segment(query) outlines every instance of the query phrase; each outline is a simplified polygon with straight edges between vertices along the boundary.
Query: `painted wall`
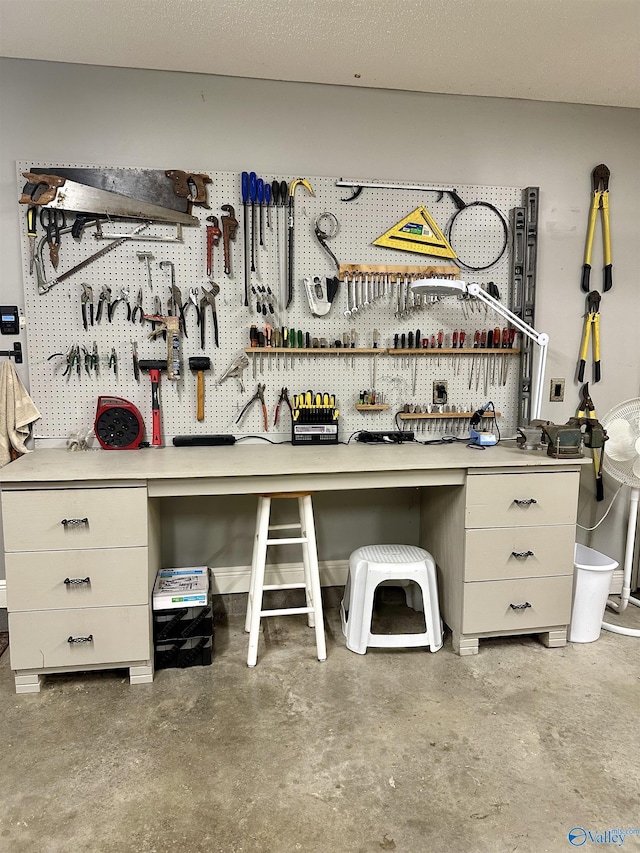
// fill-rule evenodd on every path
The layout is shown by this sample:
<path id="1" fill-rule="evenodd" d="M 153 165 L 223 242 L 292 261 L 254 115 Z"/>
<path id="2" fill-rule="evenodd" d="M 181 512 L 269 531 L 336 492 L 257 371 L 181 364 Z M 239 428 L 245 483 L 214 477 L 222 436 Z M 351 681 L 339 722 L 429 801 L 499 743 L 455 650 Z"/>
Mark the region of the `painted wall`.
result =
<path id="1" fill-rule="evenodd" d="M 543 416 L 561 424 L 574 413 L 578 400 L 575 372 L 585 303 L 579 284 L 590 195 L 590 173 L 602 161 L 611 169 L 611 210 L 614 286 L 601 303 L 603 381 L 591 390 L 598 413 L 603 414 L 617 402 L 640 395 L 640 287 L 638 283 L 640 203 L 640 110 L 358 89 L 176 73 L 82 66 L 4 59 L 0 63 L 0 301 L 23 304 L 15 161 L 25 159 L 201 170 L 203 163 L 215 162 L 219 169 L 302 176 L 306 174 L 461 184 L 539 186 L 541 193 L 536 327 L 551 336 L 547 376 L 567 379 L 565 403 L 543 403 Z M 580 532 L 580 539 L 620 560 L 624 550 L 623 529 L 626 507 L 623 499 L 592 537 Z M 585 475 L 579 522 L 589 527 L 602 509 L 592 501 L 592 484 Z M 593 256 L 593 284 L 600 287 L 601 235 L 597 230 Z"/>

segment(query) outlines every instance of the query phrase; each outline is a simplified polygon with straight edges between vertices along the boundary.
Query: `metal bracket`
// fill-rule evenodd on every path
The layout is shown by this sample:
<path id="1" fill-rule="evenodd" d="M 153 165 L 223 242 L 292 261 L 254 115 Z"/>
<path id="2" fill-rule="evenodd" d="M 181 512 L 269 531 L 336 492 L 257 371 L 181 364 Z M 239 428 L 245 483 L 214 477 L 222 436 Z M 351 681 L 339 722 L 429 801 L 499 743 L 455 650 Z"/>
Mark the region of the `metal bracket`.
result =
<path id="1" fill-rule="evenodd" d="M 0 357 L 4 357 L 4 356 L 15 359 L 16 364 L 21 364 L 23 361 L 22 348 L 21 343 L 14 341 L 13 350 L 4 351 L 0 351 Z"/>

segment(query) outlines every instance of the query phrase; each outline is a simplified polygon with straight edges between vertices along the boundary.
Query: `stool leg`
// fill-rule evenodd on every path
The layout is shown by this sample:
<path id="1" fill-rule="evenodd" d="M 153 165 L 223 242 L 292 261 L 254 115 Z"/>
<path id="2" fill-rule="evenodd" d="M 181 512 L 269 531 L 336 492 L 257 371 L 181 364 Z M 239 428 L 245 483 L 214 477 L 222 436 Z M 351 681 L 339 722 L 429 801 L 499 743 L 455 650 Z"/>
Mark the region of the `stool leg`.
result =
<path id="1" fill-rule="evenodd" d="M 307 554 L 309 566 L 311 597 L 311 605 L 314 609 L 315 630 L 318 660 L 322 661 L 326 660 L 326 645 L 324 629 L 322 602 L 317 555 L 317 548 L 311 495 L 302 498 L 304 529 L 303 535 L 307 537 L 308 542 L 303 544 L 308 547 Z"/>
<path id="2" fill-rule="evenodd" d="M 252 560 L 249 587 L 247 602 L 247 607 L 244 630 L 248 633 L 250 631 L 252 604 L 254 593 L 254 588 L 257 559 L 259 551 L 259 538 L 258 533 L 260 529 L 263 507 L 263 501 L 266 499 L 258 495 L 257 511 L 252 554 Z"/>
<path id="3" fill-rule="evenodd" d="M 311 577 L 309 557 L 309 541 L 302 543 L 302 553 L 304 572 L 305 593 L 306 607 L 313 607 L 311 592 Z M 304 509 L 304 498 L 298 498 L 299 520 L 300 520 L 301 536 L 306 537 Z M 315 620 L 313 612 L 309 612 L 307 621 L 310 628 L 315 627 Z"/>
<path id="4" fill-rule="evenodd" d="M 257 657 L 260 627 L 266 559 L 269 519 L 271 498 L 259 498 L 254 560 L 252 567 L 252 580 L 249 594 L 250 598 L 249 643 L 247 665 L 251 667 L 255 666 L 257 662 Z"/>

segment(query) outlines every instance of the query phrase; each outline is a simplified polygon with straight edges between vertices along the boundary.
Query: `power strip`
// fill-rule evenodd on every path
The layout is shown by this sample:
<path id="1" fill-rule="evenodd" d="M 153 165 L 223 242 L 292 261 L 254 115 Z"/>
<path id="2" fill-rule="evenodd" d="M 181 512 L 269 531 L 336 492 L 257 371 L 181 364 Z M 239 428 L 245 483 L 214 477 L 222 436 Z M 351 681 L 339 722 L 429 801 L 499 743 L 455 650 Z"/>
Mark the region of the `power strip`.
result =
<path id="1" fill-rule="evenodd" d="M 357 441 L 372 444 L 384 443 L 389 444 L 400 444 L 414 441 L 414 431 L 379 431 L 375 432 L 365 431 L 360 431 L 357 436 Z"/>

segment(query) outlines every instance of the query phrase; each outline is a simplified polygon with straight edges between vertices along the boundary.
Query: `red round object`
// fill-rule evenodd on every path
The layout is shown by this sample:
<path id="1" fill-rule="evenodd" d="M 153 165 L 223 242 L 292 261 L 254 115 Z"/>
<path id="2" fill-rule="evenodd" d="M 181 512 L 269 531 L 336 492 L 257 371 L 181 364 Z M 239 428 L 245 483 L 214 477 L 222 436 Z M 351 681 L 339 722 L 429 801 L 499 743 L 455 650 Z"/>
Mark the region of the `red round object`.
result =
<path id="1" fill-rule="evenodd" d="M 136 406 L 124 398 L 109 396 L 99 396 L 94 426 L 95 435 L 102 448 L 106 450 L 138 449 L 142 440 L 144 432 L 144 422 L 140 413 Z"/>

